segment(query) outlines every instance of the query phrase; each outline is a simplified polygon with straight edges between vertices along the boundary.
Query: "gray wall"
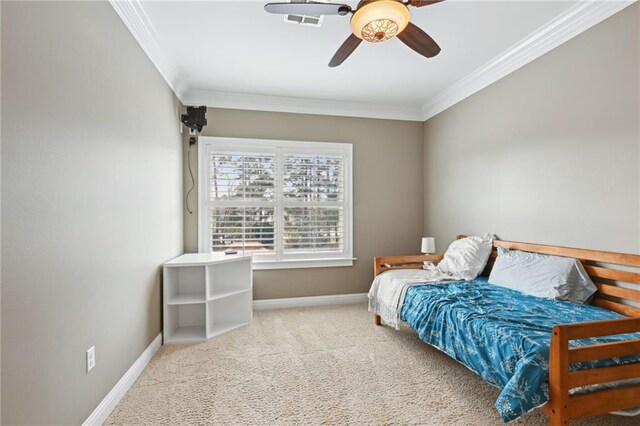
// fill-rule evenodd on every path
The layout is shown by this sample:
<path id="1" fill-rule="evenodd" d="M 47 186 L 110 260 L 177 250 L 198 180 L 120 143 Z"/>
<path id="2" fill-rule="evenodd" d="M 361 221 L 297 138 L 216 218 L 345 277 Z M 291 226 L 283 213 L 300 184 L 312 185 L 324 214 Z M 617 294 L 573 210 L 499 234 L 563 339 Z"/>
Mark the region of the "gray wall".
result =
<path id="1" fill-rule="evenodd" d="M 177 117 L 181 105 L 110 5 L 105 2 L 3 3 L 2 8 L 2 214 L 2 424 L 81 424 L 161 330 L 160 264 L 182 252 L 182 164 L 181 141 Z M 96 348 L 97 367 L 85 374 L 85 350 L 94 344 Z"/>
<path id="2" fill-rule="evenodd" d="M 353 143 L 354 175 L 354 255 L 358 258 L 353 267 L 254 271 L 254 299 L 260 299 L 368 292 L 372 278 L 372 260 L 374 256 L 419 253 L 423 213 L 422 190 L 422 124 L 414 122 L 248 111 L 219 109 L 208 109 L 208 125 L 204 131 L 204 136 L 213 136 L 349 143 Z M 197 251 L 197 210 L 191 215 L 185 213 L 185 251 Z M 185 167 L 185 189 L 191 185 Z M 194 194 L 191 198 L 191 207 L 195 206 L 197 198 Z M 193 164 L 197 163 L 196 153 L 192 152 Z"/>
<path id="3" fill-rule="evenodd" d="M 640 5 L 636 3 L 626 9 L 503 79 L 424 123 L 425 233 L 437 237 L 438 250 L 444 250 L 457 233 L 473 234 L 491 232 L 505 239 L 636 253 L 640 251 L 640 103 L 639 31 Z"/>

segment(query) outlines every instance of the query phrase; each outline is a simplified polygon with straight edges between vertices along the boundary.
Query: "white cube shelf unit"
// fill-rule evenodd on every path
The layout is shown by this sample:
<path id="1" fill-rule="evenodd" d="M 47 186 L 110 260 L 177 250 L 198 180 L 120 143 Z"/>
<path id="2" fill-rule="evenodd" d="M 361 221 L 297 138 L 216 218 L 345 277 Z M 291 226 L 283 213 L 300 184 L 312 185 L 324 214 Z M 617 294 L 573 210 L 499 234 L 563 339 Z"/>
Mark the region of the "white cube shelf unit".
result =
<path id="1" fill-rule="evenodd" d="M 163 278 L 164 320 L 163 328 L 164 343 L 176 343 L 199 342 L 250 323 L 252 318 L 252 255 L 230 255 L 207 253 L 195 253 L 179 256 L 163 265 Z"/>

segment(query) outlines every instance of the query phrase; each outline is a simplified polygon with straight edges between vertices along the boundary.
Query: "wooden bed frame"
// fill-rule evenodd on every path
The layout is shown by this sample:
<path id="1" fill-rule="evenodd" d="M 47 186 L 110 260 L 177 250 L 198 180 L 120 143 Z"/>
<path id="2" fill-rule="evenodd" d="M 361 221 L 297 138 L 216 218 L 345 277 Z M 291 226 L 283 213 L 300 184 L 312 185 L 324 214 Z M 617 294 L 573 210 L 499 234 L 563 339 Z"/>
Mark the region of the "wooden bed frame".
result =
<path id="1" fill-rule="evenodd" d="M 579 259 L 598 288 L 592 304 L 631 317 L 621 319 L 557 325 L 553 327 L 550 345 L 549 374 L 550 401 L 541 408 L 549 418 L 551 426 L 568 425 L 570 420 L 633 408 L 640 406 L 640 384 L 611 389 L 594 391 L 577 395 L 570 395 L 568 390 L 577 387 L 640 377 L 640 363 L 572 371 L 568 371 L 571 363 L 640 354 L 640 339 L 593 345 L 569 349 L 568 342 L 572 340 L 636 332 L 640 332 L 640 308 L 624 303 L 630 301 L 640 303 L 640 255 L 619 253 L 497 240 L 493 241 L 493 251 L 483 274 L 489 273 L 497 255 L 497 246 L 517 250 Z M 374 259 L 374 275 L 393 269 L 421 269 L 424 261 L 439 262 L 444 256 L 440 254 L 431 255 L 378 257 Z M 381 325 L 381 318 L 376 314 L 375 325 Z M 616 285 L 625 282 L 626 287 Z M 458 234 L 457 239 L 465 237 Z"/>

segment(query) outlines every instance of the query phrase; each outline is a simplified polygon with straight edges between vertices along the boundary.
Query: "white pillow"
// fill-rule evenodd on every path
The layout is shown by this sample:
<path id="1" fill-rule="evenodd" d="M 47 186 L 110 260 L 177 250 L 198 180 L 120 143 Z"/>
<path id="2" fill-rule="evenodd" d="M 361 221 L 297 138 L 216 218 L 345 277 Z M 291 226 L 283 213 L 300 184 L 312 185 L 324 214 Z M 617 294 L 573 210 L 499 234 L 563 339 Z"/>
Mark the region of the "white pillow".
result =
<path id="1" fill-rule="evenodd" d="M 451 243 L 446 252 L 443 259 L 437 266 L 440 271 L 468 281 L 474 279 L 483 271 L 492 250 L 492 237 L 489 233 L 481 237 L 477 236 L 466 237 L 455 241 Z"/>
<path id="2" fill-rule="evenodd" d="M 579 261 L 573 258 L 545 255 L 514 250 L 509 250 L 499 246 L 497 257 L 489 277 L 489 283 L 519 291 L 526 294 L 546 298 L 571 301 L 584 304 L 597 289 Z"/>

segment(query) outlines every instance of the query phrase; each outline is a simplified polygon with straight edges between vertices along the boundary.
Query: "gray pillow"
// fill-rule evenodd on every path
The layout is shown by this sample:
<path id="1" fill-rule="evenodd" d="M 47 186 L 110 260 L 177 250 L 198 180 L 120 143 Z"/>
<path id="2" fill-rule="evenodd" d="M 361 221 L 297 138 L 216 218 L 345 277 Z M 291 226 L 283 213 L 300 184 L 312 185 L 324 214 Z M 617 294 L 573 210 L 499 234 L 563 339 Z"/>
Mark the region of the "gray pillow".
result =
<path id="1" fill-rule="evenodd" d="M 489 283 L 519 291 L 526 294 L 546 298 L 572 301 L 578 303 L 585 303 L 597 289 L 579 261 L 573 258 L 545 255 L 514 250 L 508 250 L 498 245 L 498 254 L 489 277 Z"/>

